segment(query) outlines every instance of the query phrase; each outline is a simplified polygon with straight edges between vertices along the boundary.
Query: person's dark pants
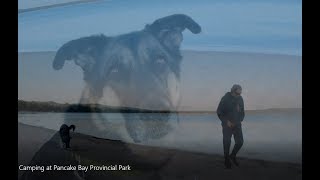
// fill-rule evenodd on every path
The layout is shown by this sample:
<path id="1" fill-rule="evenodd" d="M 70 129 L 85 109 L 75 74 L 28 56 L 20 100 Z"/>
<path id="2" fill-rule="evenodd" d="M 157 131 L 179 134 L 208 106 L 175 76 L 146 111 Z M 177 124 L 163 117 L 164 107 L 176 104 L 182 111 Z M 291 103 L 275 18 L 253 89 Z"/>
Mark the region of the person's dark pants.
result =
<path id="1" fill-rule="evenodd" d="M 223 128 L 223 140 L 224 156 L 225 158 L 229 157 L 229 153 L 231 144 L 231 139 L 232 135 L 233 135 L 235 143 L 234 147 L 231 154 L 232 156 L 236 156 L 236 155 L 241 148 L 243 144 L 243 137 L 241 124 L 234 126 L 236 127 L 230 128 L 226 125 L 223 124 L 222 126 Z"/>

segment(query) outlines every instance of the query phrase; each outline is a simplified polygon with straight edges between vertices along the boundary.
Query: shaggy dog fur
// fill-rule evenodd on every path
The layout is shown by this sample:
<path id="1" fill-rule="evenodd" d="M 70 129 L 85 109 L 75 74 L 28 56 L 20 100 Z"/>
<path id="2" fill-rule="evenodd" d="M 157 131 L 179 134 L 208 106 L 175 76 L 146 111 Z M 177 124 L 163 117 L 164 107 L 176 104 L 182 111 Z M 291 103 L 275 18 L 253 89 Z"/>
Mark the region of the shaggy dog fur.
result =
<path id="1" fill-rule="evenodd" d="M 179 81 L 180 83 L 180 66 L 182 58 L 180 48 L 183 38 L 182 32 L 187 29 L 196 34 L 201 33 L 201 27 L 192 19 L 188 16 L 183 14 L 176 14 L 158 19 L 151 24 L 146 25 L 144 29 L 126 34 L 110 37 L 103 35 L 95 35 L 72 40 L 64 44 L 57 52 L 53 62 L 53 69 L 58 70 L 64 66 L 66 60 L 72 60 L 83 69 L 86 86 L 83 90 L 80 103 L 85 104 L 97 104 L 104 95 L 104 90 L 107 86 L 114 92 L 121 106 L 161 110 L 175 110 L 179 104 L 180 98 Z M 126 127 L 129 134 L 136 142 L 144 139 L 143 137 L 151 137 L 155 138 L 160 137 L 168 133 L 167 127 L 165 125 L 171 113 L 169 113 L 157 119 L 153 125 L 143 123 L 138 121 L 130 121 L 128 115 L 122 114 L 126 121 Z M 151 114 L 150 119 L 155 119 Z"/>

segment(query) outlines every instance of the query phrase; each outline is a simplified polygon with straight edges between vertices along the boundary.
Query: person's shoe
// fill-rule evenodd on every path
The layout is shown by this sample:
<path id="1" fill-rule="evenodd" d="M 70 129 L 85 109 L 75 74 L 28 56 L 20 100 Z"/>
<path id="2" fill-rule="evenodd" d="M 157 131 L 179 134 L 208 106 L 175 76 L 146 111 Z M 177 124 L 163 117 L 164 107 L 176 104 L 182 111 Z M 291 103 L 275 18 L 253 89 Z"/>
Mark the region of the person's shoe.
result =
<path id="1" fill-rule="evenodd" d="M 233 163 L 237 166 L 239 166 L 239 161 L 238 163 L 237 159 L 235 155 L 230 155 L 230 158 Z"/>
<path id="2" fill-rule="evenodd" d="M 231 162 L 229 158 L 225 158 L 225 164 L 224 162 L 225 165 L 226 170 L 227 169 L 231 169 Z"/>

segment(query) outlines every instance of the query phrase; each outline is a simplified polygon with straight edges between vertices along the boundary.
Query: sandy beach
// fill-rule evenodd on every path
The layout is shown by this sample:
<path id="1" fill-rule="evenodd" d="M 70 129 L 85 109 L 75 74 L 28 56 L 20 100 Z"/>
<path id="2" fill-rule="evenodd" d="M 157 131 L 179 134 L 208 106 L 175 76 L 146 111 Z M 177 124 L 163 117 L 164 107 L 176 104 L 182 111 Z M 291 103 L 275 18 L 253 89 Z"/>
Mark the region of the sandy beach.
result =
<path id="1" fill-rule="evenodd" d="M 224 158 L 220 155 L 211 155 L 203 153 L 196 153 L 172 149 L 145 146 L 141 145 L 126 143 L 119 141 L 104 139 L 78 133 L 72 133 L 72 141 L 70 150 L 62 150 L 58 133 L 53 130 L 26 125 L 19 123 L 19 165 L 27 166 L 36 168 L 56 165 L 56 167 L 75 167 L 76 170 L 69 169 L 61 170 L 56 169 L 40 171 L 40 169 L 32 171 L 30 170 L 19 170 L 19 176 L 21 180 L 28 179 L 98 179 L 193 179 L 247 179 L 262 179 L 283 180 L 288 179 L 292 180 L 297 179 L 302 179 L 302 169 L 301 164 L 268 161 L 251 159 L 239 157 L 240 163 L 240 167 L 233 166 L 231 170 L 224 169 L 223 162 Z M 86 172 L 84 169 L 79 169 L 79 165 L 89 168 Z M 90 165 L 98 168 L 89 170 Z M 101 167 L 110 168 L 102 170 Z"/>

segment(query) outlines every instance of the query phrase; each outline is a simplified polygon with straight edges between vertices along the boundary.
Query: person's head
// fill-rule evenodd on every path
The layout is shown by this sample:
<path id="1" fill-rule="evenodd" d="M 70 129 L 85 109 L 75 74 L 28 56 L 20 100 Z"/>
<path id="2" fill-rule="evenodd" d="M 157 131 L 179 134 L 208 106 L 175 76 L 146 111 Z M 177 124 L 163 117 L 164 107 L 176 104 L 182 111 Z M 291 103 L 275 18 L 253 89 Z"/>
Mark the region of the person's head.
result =
<path id="1" fill-rule="evenodd" d="M 242 87 L 240 85 L 236 84 L 234 84 L 231 89 L 231 94 L 234 96 L 240 96 L 242 92 Z"/>

